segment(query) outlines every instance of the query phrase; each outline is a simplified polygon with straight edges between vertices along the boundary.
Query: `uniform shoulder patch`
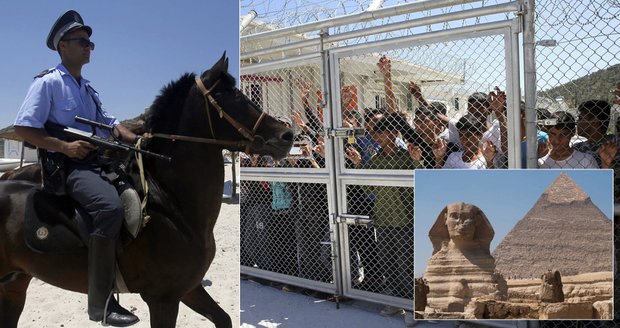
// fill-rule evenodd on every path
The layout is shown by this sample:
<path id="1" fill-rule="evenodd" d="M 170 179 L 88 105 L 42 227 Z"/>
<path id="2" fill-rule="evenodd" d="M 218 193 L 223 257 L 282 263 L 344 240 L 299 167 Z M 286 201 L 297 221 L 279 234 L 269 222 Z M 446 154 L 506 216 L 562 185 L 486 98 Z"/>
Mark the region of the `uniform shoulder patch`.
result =
<path id="1" fill-rule="evenodd" d="M 54 71 L 56 69 L 54 68 L 50 68 L 52 69 L 47 69 L 42 71 L 37 75 L 33 78 L 40 78 Z"/>

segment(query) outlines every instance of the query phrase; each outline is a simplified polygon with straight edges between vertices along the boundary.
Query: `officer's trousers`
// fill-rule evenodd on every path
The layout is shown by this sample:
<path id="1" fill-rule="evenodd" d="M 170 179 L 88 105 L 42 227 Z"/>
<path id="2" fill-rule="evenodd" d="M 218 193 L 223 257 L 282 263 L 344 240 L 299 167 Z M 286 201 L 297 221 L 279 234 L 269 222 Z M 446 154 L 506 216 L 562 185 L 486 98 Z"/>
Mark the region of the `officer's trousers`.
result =
<path id="1" fill-rule="evenodd" d="M 90 164 L 82 164 L 69 161 L 66 170 L 66 187 L 68 195 L 81 206 L 83 210 L 87 212 L 89 217 L 83 218 L 91 234 L 95 234 L 104 237 L 118 239 L 124 216 L 124 210 L 122 202 L 111 180 L 110 181 L 101 167 Z"/>

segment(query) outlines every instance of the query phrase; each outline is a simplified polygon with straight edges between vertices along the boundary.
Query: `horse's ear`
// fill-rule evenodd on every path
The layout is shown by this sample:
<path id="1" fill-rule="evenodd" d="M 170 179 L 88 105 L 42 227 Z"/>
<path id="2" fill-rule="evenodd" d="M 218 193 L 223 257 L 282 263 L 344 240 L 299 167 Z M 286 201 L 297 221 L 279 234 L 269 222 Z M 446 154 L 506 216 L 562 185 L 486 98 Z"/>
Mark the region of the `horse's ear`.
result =
<path id="1" fill-rule="evenodd" d="M 228 69 L 228 58 L 226 57 L 226 53 L 225 50 L 221 58 L 216 62 L 212 68 L 212 70 L 220 70 L 227 71 Z"/>

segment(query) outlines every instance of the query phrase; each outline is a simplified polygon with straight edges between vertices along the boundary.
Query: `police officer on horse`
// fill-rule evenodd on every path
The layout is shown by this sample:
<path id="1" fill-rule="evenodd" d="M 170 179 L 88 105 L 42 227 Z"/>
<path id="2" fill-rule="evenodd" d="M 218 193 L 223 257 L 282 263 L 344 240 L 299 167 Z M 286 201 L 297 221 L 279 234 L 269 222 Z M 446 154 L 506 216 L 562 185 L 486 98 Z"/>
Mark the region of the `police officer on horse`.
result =
<path id="1" fill-rule="evenodd" d="M 55 67 L 44 71 L 37 75 L 29 89 L 15 121 L 15 132 L 27 142 L 39 148 L 43 156 L 57 163 L 62 172 L 60 179 L 66 192 L 87 214 L 85 219 L 90 230 L 88 260 L 88 312 L 90 320 L 103 322 L 113 326 L 129 326 L 140 320 L 130 312 L 120 306 L 113 296 L 116 267 L 116 249 L 124 214 L 123 204 L 114 185 L 107 177 L 105 171 L 99 163 L 96 156 L 89 156 L 97 147 L 84 140 L 66 141 L 55 137 L 46 131 L 46 124 L 56 124 L 91 132 L 90 126 L 75 122 L 77 116 L 114 126 L 114 132 L 117 137 L 126 142 L 136 142 L 140 137 L 131 132 L 103 109 L 98 94 L 87 80 L 81 75 L 82 66 L 90 61 L 90 55 L 95 45 L 90 39 L 92 28 L 84 24 L 83 20 L 77 12 L 70 10 L 60 17 L 53 26 L 47 38 L 47 47 L 59 53 L 62 62 Z M 109 137 L 110 131 L 97 129 L 96 134 L 101 137 Z"/>

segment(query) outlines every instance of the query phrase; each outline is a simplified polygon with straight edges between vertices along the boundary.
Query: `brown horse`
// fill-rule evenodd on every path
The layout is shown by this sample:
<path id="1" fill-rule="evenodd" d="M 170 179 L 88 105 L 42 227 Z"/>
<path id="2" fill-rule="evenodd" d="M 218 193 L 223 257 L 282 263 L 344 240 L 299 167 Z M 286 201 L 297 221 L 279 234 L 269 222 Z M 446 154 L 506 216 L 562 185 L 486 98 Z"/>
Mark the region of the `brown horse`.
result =
<path id="1" fill-rule="evenodd" d="M 221 206 L 224 172 L 222 149 L 241 150 L 283 158 L 288 152 L 293 142 L 293 133 L 273 118 L 265 115 L 235 87 L 235 79 L 227 73 L 228 60 L 224 55 L 214 66 L 196 79 L 194 74 L 187 74 L 165 87 L 152 105 L 144 128 L 155 135 L 147 144 L 148 150 L 172 157 L 172 163 L 150 159 L 144 159 L 145 172 L 151 185 L 147 210 L 151 218 L 141 232 L 118 256 L 119 268 L 130 292 L 139 293 L 149 307 L 151 327 L 175 328 L 180 301 L 213 322 L 218 327 L 231 327 L 231 318 L 200 285 L 215 255 L 214 226 Z M 8 180 L 0 182 L 0 328 L 16 327 L 25 302 L 27 288 L 32 276 L 61 288 L 83 293 L 87 293 L 87 251 L 81 248 L 71 253 L 55 253 L 41 254 L 30 249 L 24 242 L 23 227 L 27 196 L 38 184 L 27 181 Z M 185 136 L 167 139 L 164 134 Z"/>

